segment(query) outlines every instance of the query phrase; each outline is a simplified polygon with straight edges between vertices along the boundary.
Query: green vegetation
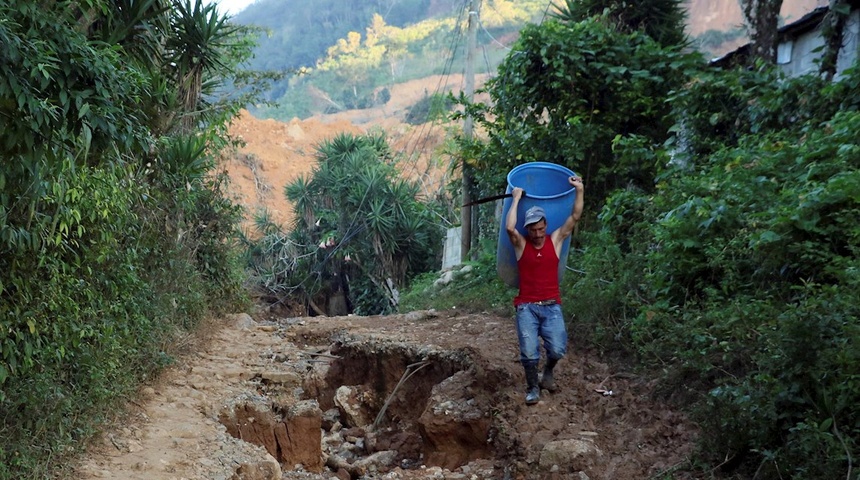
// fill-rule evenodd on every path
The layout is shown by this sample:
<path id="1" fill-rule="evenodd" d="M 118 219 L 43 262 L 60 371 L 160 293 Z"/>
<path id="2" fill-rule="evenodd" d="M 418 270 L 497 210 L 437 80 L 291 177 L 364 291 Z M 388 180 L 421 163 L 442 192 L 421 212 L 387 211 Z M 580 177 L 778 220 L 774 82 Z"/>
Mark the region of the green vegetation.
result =
<path id="1" fill-rule="evenodd" d="M 684 45 L 687 40 L 684 30 L 686 22 L 685 2 L 681 0 L 639 0 L 634 7 L 624 0 L 564 0 L 559 11 L 555 16 L 563 22 L 572 22 L 597 16 L 601 16 L 610 21 L 615 30 L 622 33 L 642 32 L 662 46 L 673 46 Z"/>
<path id="2" fill-rule="evenodd" d="M 348 12 L 338 16 L 338 22 L 324 24 L 318 31 L 306 32 L 294 22 L 266 20 L 259 17 L 275 7 L 271 2 L 259 2 L 237 16 L 237 20 L 247 24 L 256 24 L 274 29 L 270 39 L 263 40 L 254 61 L 258 69 L 282 68 L 296 73 L 292 78 L 276 83 L 270 97 L 277 105 L 254 107 L 251 112 L 258 116 L 286 120 L 296 117 L 305 118 L 317 113 L 366 108 L 383 103 L 381 92 L 391 85 L 436 74 L 443 75 L 464 71 L 465 54 L 463 50 L 467 21 L 464 9 L 436 12 L 427 10 L 428 2 L 397 2 L 398 12 L 389 11 L 384 18 L 381 13 L 388 10 L 374 5 L 355 10 L 354 5 L 332 0 L 331 11 Z M 478 63 L 478 73 L 491 71 L 502 60 L 505 52 L 492 47 L 496 39 L 517 33 L 526 22 L 536 20 L 546 11 L 547 3 L 535 0 L 520 1 L 495 0 L 486 2 L 482 11 L 478 42 L 485 52 L 483 60 Z M 301 14 L 311 18 L 328 15 L 315 1 L 312 10 Z M 294 63 L 279 66 L 274 58 L 291 58 Z M 295 49 L 307 53 L 300 56 L 284 54 Z M 297 12 L 303 12 L 311 7 L 297 6 Z M 274 50 L 271 45 L 277 43 L 280 47 Z M 309 22 L 308 27 L 319 24 Z"/>
<path id="3" fill-rule="evenodd" d="M 441 120 L 447 118 L 454 105 L 454 100 L 448 95 L 435 94 L 433 95 L 426 95 L 414 105 L 410 107 L 405 119 L 407 123 L 414 125 L 420 125 L 428 122 Z"/>
<path id="4" fill-rule="evenodd" d="M 301 177 L 285 187 L 285 194 L 293 203 L 298 216 L 291 232 L 284 232 L 264 216 L 258 216 L 257 226 L 262 237 L 250 244 L 251 264 L 264 290 L 277 295 L 288 291 L 291 297 L 315 308 L 316 302 L 342 297 L 343 305 L 328 305 L 327 312 L 370 314 L 391 313 L 399 304 L 399 292 L 414 275 L 434 269 L 440 261 L 442 230 L 438 223 L 438 214 L 432 206 L 418 201 L 419 185 L 398 177 L 395 160 L 384 137 L 380 135 L 357 136 L 342 134 L 319 145 L 317 152 L 318 165 L 310 178 Z"/>
<path id="5" fill-rule="evenodd" d="M 701 60 L 627 29 L 611 12 L 586 19 L 569 12 L 539 26 L 528 26 L 487 89 L 493 101 L 490 105 L 466 105 L 490 134 L 484 141 L 463 142 L 463 154 L 476 168 L 481 193 L 504 190 L 506 172 L 523 161 L 555 161 L 585 175 L 588 218 L 574 241 L 568 272 L 562 286 L 572 336 L 607 353 L 620 354 L 644 370 L 661 375 L 666 398 L 690 410 L 702 428 L 701 447 L 695 460 L 674 470 L 713 478 L 847 478 L 860 451 L 860 303 L 857 299 L 860 244 L 860 147 L 856 134 L 860 125 L 860 69 L 850 70 L 835 84 L 813 75 L 789 80 L 773 67 L 759 63 L 755 70 L 719 71 L 705 68 Z M 484 243 L 477 265 L 442 288 L 425 278 L 403 297 L 410 308 L 466 308 L 479 311 L 497 308 L 500 296 L 487 293 L 495 283 L 493 246 Z M 481 238 L 492 239 L 498 230 L 487 230 Z"/>
<path id="6" fill-rule="evenodd" d="M 651 191 L 657 170 L 666 162 L 666 156 L 651 148 L 671 138 L 672 116 L 667 94 L 680 86 L 702 62 L 698 55 L 684 53 L 679 46 L 662 46 L 643 33 L 616 32 L 612 17 L 602 16 L 583 22 L 565 22 L 553 20 L 524 28 L 514 50 L 485 88 L 493 101 L 486 105 L 478 104 L 469 107 L 478 124 L 489 133 L 489 138 L 484 144 L 463 146 L 474 172 L 478 187 L 473 198 L 480 198 L 506 189 L 506 174 L 515 166 L 527 161 L 543 160 L 565 165 L 589 179 L 589 198 L 599 206 L 610 191 L 627 186 Z"/>
<path id="7" fill-rule="evenodd" d="M 465 53 L 462 48 L 466 27 L 466 19 L 461 5 L 444 5 L 415 0 L 392 3 L 370 2 L 355 5 L 344 0 L 328 0 L 310 3 L 291 0 L 259 0 L 235 16 L 234 22 L 263 29 L 267 32 L 260 40 L 249 63 L 254 70 L 279 71 L 289 77 L 277 80 L 265 95 L 271 104 L 249 106 L 255 116 L 287 120 L 346 109 L 367 108 L 386 103 L 386 90 L 394 84 L 435 74 L 443 75 L 464 71 Z M 703 52 L 714 52 L 722 44 L 746 36 L 745 28 L 737 28 L 727 32 L 709 31 L 694 39 L 687 39 L 679 25 L 685 21 L 679 0 L 647 0 L 630 9 L 627 2 L 599 0 L 555 2 L 556 9 L 541 1 L 488 0 L 483 2 L 478 37 L 482 58 L 477 65 L 479 73 L 493 73 L 508 54 L 496 40 L 514 35 L 530 22 L 541 23 L 549 16 L 577 19 L 609 15 L 614 28 L 627 33 L 641 32 L 661 45 L 676 46 L 688 43 Z"/>
<path id="8" fill-rule="evenodd" d="M 45 2 L 13 1 L 0 3 L 0 191 L 0 479 L 48 478 L 136 387 L 172 361 L 178 336 L 185 335 L 208 315 L 247 305 L 234 234 L 241 210 L 223 195 L 224 178 L 212 172 L 218 155 L 231 144 L 225 136 L 226 123 L 250 96 L 230 100 L 223 90 L 228 82 L 237 85 L 256 76 L 238 73 L 237 66 L 249 57 L 251 45 L 242 28 L 232 26 L 213 8 L 198 3 L 149 1 Z"/>
<path id="9" fill-rule="evenodd" d="M 860 240 L 860 70 L 854 68 L 834 84 L 815 75 L 789 80 L 768 64 L 740 71 L 715 71 L 685 49 L 676 0 L 643 2 L 568 2 L 559 14 L 526 28 L 487 86 L 489 105 L 463 103 L 487 136 L 461 141 L 457 153 L 479 180 L 473 198 L 504 190 L 508 170 L 523 162 L 541 160 L 565 165 L 586 177 L 587 216 L 574 240 L 563 290 L 572 336 L 605 352 L 619 352 L 645 371 L 660 373 L 667 399 L 687 407 L 702 427 L 701 450 L 686 474 L 740 478 L 845 478 L 860 453 L 860 304 L 857 300 Z M 224 194 L 224 178 L 214 173 L 217 158 L 231 147 L 224 125 L 273 77 L 240 71 L 252 48 L 247 32 L 199 3 L 144 0 L 33 3 L 22 0 L 0 3 L 0 307 L 0 479 L 47 478 L 135 387 L 172 361 L 177 337 L 189 333 L 208 315 L 246 305 L 234 233 L 240 211 Z M 398 175 L 398 161 L 383 135 L 341 135 L 318 145 L 318 169 L 284 189 L 299 214 L 288 232 L 260 215 L 258 239 L 245 239 L 254 282 L 280 299 L 295 299 L 314 309 L 372 314 L 433 307 L 505 313 L 514 292 L 495 276 L 496 227 L 484 211 L 478 257 L 444 286 L 435 282 L 446 211 Z M 325 59 L 289 89 L 316 88 L 332 104 L 361 106 L 390 94 L 384 87 L 406 76 L 395 67 L 442 48 L 459 23 L 439 17 L 412 27 L 392 27 L 371 14 L 367 36 L 341 31 Z M 494 2 L 497 24 L 485 18 L 487 31 L 525 21 L 525 2 Z M 430 95 L 414 109 L 416 119 L 448 109 L 439 97 Z"/>
<path id="10" fill-rule="evenodd" d="M 485 312 L 506 316 L 510 311 L 516 291 L 501 281 L 496 272 L 496 246 L 485 239 L 480 258 L 473 262 L 467 262 L 451 272 L 451 281 L 446 283 L 442 281 L 438 272 L 434 271 L 424 273 L 415 277 L 401 298 L 400 311 L 405 312 L 417 310 L 433 309 L 442 310 L 457 309 L 467 312 Z"/>
<path id="11" fill-rule="evenodd" d="M 259 70 L 273 70 L 294 71 L 302 67 L 314 66 L 319 58 L 323 57 L 327 49 L 352 31 L 362 31 L 369 25 L 374 15 L 384 14 L 386 23 L 399 27 L 404 27 L 420 19 L 452 12 L 430 12 L 427 0 L 369 1 L 356 2 L 349 0 L 319 0 L 312 2 L 301 0 L 257 0 L 235 16 L 233 20 L 236 24 L 256 26 L 268 30 L 269 34 L 259 39 L 259 43 L 254 49 L 255 57 L 250 64 L 252 68 Z"/>

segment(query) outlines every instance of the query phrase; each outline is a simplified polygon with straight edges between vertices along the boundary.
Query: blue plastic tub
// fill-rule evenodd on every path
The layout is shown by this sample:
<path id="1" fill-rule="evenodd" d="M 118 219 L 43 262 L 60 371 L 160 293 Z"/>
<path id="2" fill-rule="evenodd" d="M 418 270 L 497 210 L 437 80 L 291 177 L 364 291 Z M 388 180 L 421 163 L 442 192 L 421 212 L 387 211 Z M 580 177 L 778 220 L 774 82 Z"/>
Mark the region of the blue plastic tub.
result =
<path id="1" fill-rule="evenodd" d="M 517 229 L 526 237 L 526 232 L 522 225 L 525 211 L 532 206 L 539 205 L 545 210 L 547 218 L 547 234 L 560 227 L 571 213 L 576 197 L 576 190 L 570 185 L 568 178 L 576 173 L 563 166 L 546 162 L 532 162 L 517 166 L 509 172 L 507 177 L 508 185 L 505 193 L 511 193 L 514 187 L 521 187 L 527 194 L 519 201 Z M 501 279 L 507 284 L 513 287 L 519 287 L 519 278 L 515 251 L 505 229 L 507 215 L 512 202 L 512 198 L 505 198 L 503 206 L 497 251 L 497 271 Z M 560 258 L 559 281 L 561 281 L 565 268 L 570 242 L 570 236 L 563 243 Z"/>

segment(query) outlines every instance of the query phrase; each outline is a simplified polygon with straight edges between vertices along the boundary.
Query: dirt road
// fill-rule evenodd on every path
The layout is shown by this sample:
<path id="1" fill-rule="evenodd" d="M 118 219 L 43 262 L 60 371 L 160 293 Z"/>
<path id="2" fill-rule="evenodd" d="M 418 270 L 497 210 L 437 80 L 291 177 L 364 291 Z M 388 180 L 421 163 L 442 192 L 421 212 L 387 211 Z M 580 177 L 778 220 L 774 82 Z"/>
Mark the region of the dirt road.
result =
<path id="1" fill-rule="evenodd" d="M 245 314 L 229 316 L 215 325 L 210 336 L 153 385 L 143 389 L 117 427 L 96 440 L 74 474 L 73 479 L 250 479 L 418 478 L 459 479 L 510 478 L 647 479 L 682 463 L 691 449 L 696 432 L 684 416 L 651 399 L 651 383 L 637 376 L 613 371 L 600 361 L 574 351 L 558 366 L 559 393 L 543 392 L 540 404 L 528 408 L 523 401 L 523 373 L 519 366 L 512 319 L 486 315 L 431 311 L 379 317 L 252 318 Z M 596 392 L 612 389 L 612 396 Z"/>

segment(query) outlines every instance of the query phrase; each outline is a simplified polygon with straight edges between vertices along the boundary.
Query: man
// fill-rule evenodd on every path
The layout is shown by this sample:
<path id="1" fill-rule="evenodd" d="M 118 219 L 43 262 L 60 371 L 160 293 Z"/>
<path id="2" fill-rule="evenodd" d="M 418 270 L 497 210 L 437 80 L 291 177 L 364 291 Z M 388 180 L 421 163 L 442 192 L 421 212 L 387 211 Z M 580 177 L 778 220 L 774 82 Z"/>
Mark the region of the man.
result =
<path id="1" fill-rule="evenodd" d="M 552 392 L 557 390 L 553 377 L 553 368 L 566 353 L 567 334 L 561 308 L 561 302 L 558 278 L 559 260 L 563 243 L 572 233 L 581 216 L 583 208 L 584 187 L 580 176 L 569 176 L 568 181 L 576 190 L 575 201 L 572 211 L 563 224 L 547 236 L 547 223 L 545 211 L 539 206 L 533 206 L 526 211 L 524 221 L 527 237 L 523 236 L 517 229 L 518 206 L 523 194 L 522 188 L 513 188 L 512 201 L 506 220 L 506 230 L 515 251 L 519 275 L 519 293 L 514 300 L 516 311 L 516 323 L 521 362 L 525 370 L 527 385 L 526 404 L 533 405 L 540 400 L 540 387 Z M 539 339 L 543 339 L 547 360 L 539 382 L 538 367 L 540 359 Z"/>

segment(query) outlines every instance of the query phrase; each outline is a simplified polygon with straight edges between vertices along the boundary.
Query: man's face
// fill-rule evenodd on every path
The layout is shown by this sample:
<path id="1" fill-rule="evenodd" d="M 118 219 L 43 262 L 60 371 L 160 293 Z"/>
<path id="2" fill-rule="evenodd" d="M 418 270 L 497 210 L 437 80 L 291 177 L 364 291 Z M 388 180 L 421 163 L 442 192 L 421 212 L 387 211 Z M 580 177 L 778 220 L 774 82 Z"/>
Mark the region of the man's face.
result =
<path id="1" fill-rule="evenodd" d="M 529 240 L 533 243 L 538 243 L 544 239 L 546 235 L 546 228 L 547 224 L 545 218 L 535 223 L 531 224 L 526 227 L 527 233 Z"/>

